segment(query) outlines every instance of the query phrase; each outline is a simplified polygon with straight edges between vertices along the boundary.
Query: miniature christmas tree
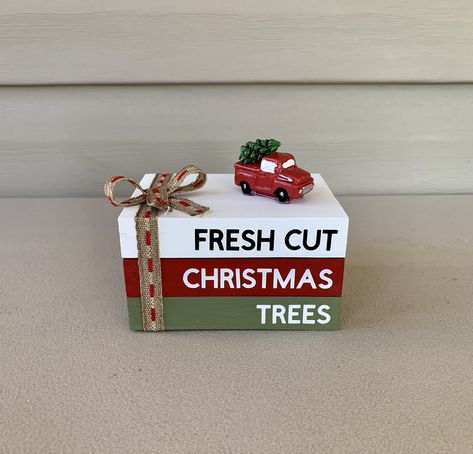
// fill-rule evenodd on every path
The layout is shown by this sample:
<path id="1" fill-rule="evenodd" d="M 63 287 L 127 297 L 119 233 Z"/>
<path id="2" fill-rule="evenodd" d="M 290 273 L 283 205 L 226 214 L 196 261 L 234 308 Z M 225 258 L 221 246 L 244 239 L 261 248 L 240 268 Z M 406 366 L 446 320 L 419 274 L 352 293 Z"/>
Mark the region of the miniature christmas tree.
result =
<path id="1" fill-rule="evenodd" d="M 240 147 L 240 156 L 239 158 L 243 163 L 248 164 L 254 163 L 260 161 L 264 156 L 277 150 L 281 144 L 280 142 L 274 139 L 258 139 L 254 142 L 250 141 Z"/>

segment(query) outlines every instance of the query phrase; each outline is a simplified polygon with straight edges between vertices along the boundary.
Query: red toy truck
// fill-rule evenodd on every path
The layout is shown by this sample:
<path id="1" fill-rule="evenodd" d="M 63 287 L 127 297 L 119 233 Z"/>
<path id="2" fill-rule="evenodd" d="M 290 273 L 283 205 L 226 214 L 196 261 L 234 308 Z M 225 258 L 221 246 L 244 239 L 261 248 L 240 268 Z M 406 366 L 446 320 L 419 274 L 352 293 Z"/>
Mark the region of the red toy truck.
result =
<path id="1" fill-rule="evenodd" d="M 240 161 L 234 164 L 235 171 L 234 178 L 235 184 L 241 187 L 243 194 L 250 194 L 253 192 L 260 194 L 271 196 L 275 196 L 281 203 L 289 202 L 290 199 L 300 198 L 313 189 L 314 181 L 310 173 L 297 167 L 293 154 L 288 153 L 278 152 L 274 152 L 266 155 L 258 162 L 247 164 Z"/>

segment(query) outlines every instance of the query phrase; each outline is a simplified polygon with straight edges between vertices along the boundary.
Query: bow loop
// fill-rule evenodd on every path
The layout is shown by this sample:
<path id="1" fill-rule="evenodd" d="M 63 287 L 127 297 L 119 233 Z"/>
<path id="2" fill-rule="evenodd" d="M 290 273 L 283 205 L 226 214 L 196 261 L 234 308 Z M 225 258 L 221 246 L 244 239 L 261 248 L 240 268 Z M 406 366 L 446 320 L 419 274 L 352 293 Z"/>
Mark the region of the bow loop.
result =
<path id="1" fill-rule="evenodd" d="M 105 194 L 111 203 L 115 206 L 125 206 L 140 205 L 144 203 L 150 207 L 171 211 L 174 209 L 183 212 L 192 216 L 201 214 L 208 210 L 208 207 L 202 206 L 190 200 L 172 196 L 176 193 L 190 192 L 200 188 L 207 182 L 207 176 L 201 169 L 193 165 L 188 165 L 175 174 L 171 175 L 168 173 L 157 174 L 149 189 L 144 189 L 133 179 L 123 176 L 116 176 L 108 179 L 105 184 L 104 189 Z M 119 183 L 124 181 L 129 183 L 141 192 L 140 195 L 119 201 L 115 198 L 114 193 L 116 187 Z M 196 175 L 195 179 L 186 185 L 182 184 L 188 175 Z"/>
<path id="2" fill-rule="evenodd" d="M 205 185 L 207 180 L 207 176 L 203 170 L 198 167 L 194 165 L 188 165 L 172 176 L 169 182 L 170 191 L 171 193 L 178 192 L 190 192 L 198 189 Z M 196 176 L 195 180 L 185 185 L 181 185 L 187 176 L 195 174 Z"/>
<path id="3" fill-rule="evenodd" d="M 105 195 L 113 206 L 127 206 L 138 205 L 142 203 L 146 200 L 146 191 L 134 180 L 130 178 L 123 176 L 115 176 L 110 178 L 105 182 L 104 189 Z M 117 200 L 114 195 L 114 191 L 120 182 L 127 182 L 140 191 L 142 194 L 137 196 L 126 199 L 121 200 Z"/>

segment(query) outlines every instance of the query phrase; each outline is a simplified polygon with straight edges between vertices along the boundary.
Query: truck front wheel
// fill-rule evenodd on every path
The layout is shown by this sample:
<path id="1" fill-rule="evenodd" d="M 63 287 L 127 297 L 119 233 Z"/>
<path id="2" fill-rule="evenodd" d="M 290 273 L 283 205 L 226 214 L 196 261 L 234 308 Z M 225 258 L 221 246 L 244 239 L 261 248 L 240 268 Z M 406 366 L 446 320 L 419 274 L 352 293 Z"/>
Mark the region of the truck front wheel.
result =
<path id="1" fill-rule="evenodd" d="M 278 202 L 282 203 L 286 203 L 289 202 L 289 197 L 287 191 L 284 189 L 280 188 L 276 190 L 275 195 L 277 196 Z"/>
<path id="2" fill-rule="evenodd" d="M 246 195 L 251 195 L 252 191 L 250 186 L 248 182 L 244 181 L 243 180 L 240 184 L 241 190 L 242 188 L 242 193 Z"/>

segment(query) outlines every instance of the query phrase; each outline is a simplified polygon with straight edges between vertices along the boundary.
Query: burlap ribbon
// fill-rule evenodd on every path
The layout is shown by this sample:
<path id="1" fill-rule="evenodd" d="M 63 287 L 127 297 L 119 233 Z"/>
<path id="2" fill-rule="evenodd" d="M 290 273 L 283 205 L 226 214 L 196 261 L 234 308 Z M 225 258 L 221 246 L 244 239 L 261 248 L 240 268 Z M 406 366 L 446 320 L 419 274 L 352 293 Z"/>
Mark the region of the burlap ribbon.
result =
<path id="1" fill-rule="evenodd" d="M 190 164 L 172 176 L 167 173 L 157 174 L 148 189 L 144 189 L 133 179 L 123 176 L 116 176 L 107 180 L 104 187 L 105 195 L 114 206 L 123 206 L 140 205 L 135 218 L 140 279 L 141 299 L 141 306 L 143 321 L 143 327 L 145 331 L 160 331 L 165 329 L 164 320 L 161 271 L 157 215 L 160 210 L 172 211 L 174 209 L 192 216 L 201 214 L 210 209 L 188 199 L 175 197 L 174 194 L 193 191 L 202 187 L 207 182 L 207 176 L 201 169 Z M 115 200 L 114 191 L 117 185 L 124 181 L 128 182 L 142 193 L 138 196 L 120 201 Z M 197 175 L 194 181 L 185 185 L 181 185 L 186 177 L 192 174 Z"/>

